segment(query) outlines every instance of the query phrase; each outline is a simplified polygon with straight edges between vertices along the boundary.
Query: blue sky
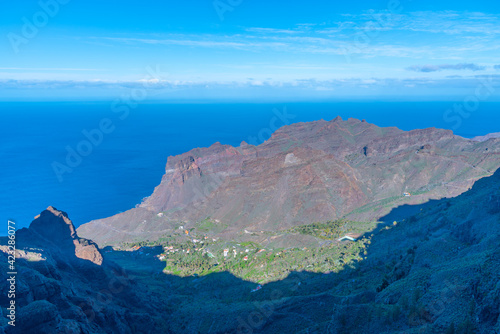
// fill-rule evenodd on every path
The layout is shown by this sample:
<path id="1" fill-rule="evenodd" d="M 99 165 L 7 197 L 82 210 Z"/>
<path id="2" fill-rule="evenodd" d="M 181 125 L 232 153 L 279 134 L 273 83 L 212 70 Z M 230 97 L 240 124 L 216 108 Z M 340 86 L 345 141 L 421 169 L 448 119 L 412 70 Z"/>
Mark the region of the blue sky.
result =
<path id="1" fill-rule="evenodd" d="M 0 100 L 88 99 L 108 99 L 127 94 L 146 99 L 182 100 L 189 99 L 333 99 L 368 98 L 417 99 L 462 99 L 471 94 L 486 80 L 490 88 L 491 99 L 499 99 L 500 67 L 500 4 L 490 1 L 430 1 L 426 0 L 354 1 L 349 2 L 319 1 L 207 0 L 163 1 L 26 0 L 15 2 L 0 1 Z"/>

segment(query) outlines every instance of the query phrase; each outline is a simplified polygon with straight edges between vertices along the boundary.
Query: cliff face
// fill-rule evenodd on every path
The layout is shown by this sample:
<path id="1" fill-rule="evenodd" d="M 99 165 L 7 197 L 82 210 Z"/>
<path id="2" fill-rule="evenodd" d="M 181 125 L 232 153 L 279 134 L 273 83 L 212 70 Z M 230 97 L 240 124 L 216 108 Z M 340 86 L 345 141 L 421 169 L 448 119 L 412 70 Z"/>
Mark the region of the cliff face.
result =
<path id="1" fill-rule="evenodd" d="M 500 166 L 500 140 L 476 142 L 453 135 L 451 131 L 432 128 L 407 132 L 394 128 L 381 128 L 367 122 L 354 119 L 343 121 L 339 117 L 334 120 L 295 124 L 278 129 L 268 141 L 258 146 L 243 144 L 237 148 L 217 143 L 208 148 L 199 148 L 169 159 L 161 183 L 139 207 L 106 219 L 97 220 L 81 226 L 78 231 L 81 235 L 91 238 L 100 244 L 110 244 L 122 241 L 142 240 L 159 236 L 171 230 L 177 222 L 192 226 L 207 217 L 218 220 L 226 228 L 221 235 L 230 237 L 244 230 L 278 230 L 297 225 L 334 219 L 347 215 L 349 219 L 370 220 L 377 219 L 402 203 L 416 204 L 427 200 L 457 195 L 469 189 L 476 180 L 492 173 Z M 402 196 L 405 191 L 414 195 L 408 199 Z"/>
<path id="2" fill-rule="evenodd" d="M 92 241 L 78 237 L 76 230 L 72 222 L 68 217 L 67 213 L 58 210 L 52 207 L 49 207 L 35 218 L 28 229 L 22 229 L 17 233 L 24 242 L 52 248 L 53 252 L 62 254 L 69 259 L 75 259 L 86 260 L 97 265 L 101 265 L 104 260 L 97 245 Z"/>
<path id="3" fill-rule="evenodd" d="M 0 333 L 14 334 L 19 333 L 25 334 L 120 333 L 149 333 L 154 331 L 155 319 L 147 313 L 153 314 L 147 303 L 134 292 L 140 290 L 124 270 L 113 263 L 104 261 L 101 252 L 95 243 L 90 240 L 79 238 L 73 224 L 65 212 L 50 207 L 35 218 L 28 229 L 19 230 L 16 234 L 16 327 L 7 325 L 4 317 L 0 324 Z M 10 271 L 7 267 L 9 250 L 7 246 L 0 244 L 0 288 L 4 291 L 9 291 L 9 283 L 5 274 Z M 10 301 L 5 293 L 0 298 L 0 307 L 8 308 Z M 129 305 L 143 305 L 133 309 Z"/>

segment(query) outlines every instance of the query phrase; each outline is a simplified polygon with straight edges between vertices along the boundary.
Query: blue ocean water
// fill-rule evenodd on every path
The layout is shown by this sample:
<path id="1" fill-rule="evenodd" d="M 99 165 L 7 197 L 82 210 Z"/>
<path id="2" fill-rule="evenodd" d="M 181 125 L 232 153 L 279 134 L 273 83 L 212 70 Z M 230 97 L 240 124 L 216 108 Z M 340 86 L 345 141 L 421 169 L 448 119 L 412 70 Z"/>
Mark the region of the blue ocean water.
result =
<path id="1" fill-rule="evenodd" d="M 224 144 L 237 145 L 244 140 L 252 144 L 259 143 L 268 138 L 272 130 L 287 123 L 324 119 L 329 120 L 339 115 L 345 119 L 352 117 L 363 119 L 381 126 L 396 126 L 405 130 L 428 127 L 453 129 L 459 136 L 470 137 L 500 131 L 500 103 L 484 102 L 468 116 L 447 112 L 455 104 L 451 102 L 358 102 L 239 104 L 222 103 L 214 104 L 143 104 L 127 111 L 117 108 L 111 102 L 21 103 L 2 102 L 0 106 L 0 215 L 1 221 L 14 220 L 19 228 L 28 226 L 34 216 L 50 205 L 67 212 L 77 226 L 90 220 L 110 216 L 133 207 L 152 192 L 161 179 L 168 156 L 182 153 L 196 147 L 206 147 L 218 141 Z M 79 150 L 89 155 L 71 161 L 71 173 L 60 166 L 67 165 L 68 150 Z M 93 136 L 94 143 L 89 146 L 83 130 L 91 132 L 101 126 L 106 132 L 101 136 Z M 0 230 L 0 235 L 6 235 L 6 231 Z"/>

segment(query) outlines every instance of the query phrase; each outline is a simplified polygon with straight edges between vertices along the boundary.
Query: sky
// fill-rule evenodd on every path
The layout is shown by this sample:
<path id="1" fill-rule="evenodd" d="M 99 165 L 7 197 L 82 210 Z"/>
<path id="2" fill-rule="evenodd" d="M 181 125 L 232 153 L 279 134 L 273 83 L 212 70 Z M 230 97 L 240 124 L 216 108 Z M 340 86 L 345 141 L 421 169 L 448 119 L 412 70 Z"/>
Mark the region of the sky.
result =
<path id="1" fill-rule="evenodd" d="M 500 100 L 500 3 L 489 0 L 463 1 L 396 0 L 374 1 L 343 1 L 185 0 L 181 1 L 53 0 L 7 2 L 0 0 L 0 101 L 110 99 L 120 95 L 136 101 L 151 100 L 257 100 L 360 99 L 365 98 L 435 100 L 446 99 L 461 100 L 473 97 L 483 100 Z"/>

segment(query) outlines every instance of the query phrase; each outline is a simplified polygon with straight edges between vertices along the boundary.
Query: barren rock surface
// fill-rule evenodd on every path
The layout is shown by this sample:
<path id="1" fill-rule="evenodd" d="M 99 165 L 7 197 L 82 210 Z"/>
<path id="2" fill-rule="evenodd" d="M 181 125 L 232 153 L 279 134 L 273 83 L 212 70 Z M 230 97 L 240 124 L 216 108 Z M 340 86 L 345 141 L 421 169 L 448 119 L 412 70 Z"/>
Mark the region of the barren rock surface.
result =
<path id="1" fill-rule="evenodd" d="M 219 220 L 227 227 L 219 236 L 230 238 L 244 229 L 265 230 L 282 230 L 293 226 L 335 219 L 346 216 L 350 219 L 367 221 L 376 220 L 400 204 L 417 204 L 433 199 L 456 196 L 469 189 L 477 179 L 492 174 L 500 165 L 500 140 L 494 139 L 487 142 L 477 142 L 454 135 L 451 131 L 433 128 L 410 131 L 403 131 L 396 128 L 384 128 L 352 118 L 344 121 L 338 117 L 334 120 L 295 124 L 278 129 L 269 140 L 258 146 L 243 143 L 239 148 L 217 143 L 207 148 L 197 148 L 181 155 L 168 158 L 165 174 L 151 196 L 145 199 L 139 207 L 111 217 L 90 222 L 79 227 L 79 234 L 95 241 L 102 246 L 120 241 L 136 241 L 154 238 L 166 233 L 177 223 L 182 222 L 189 227 L 208 217 Z M 403 197 L 404 192 L 412 193 L 412 197 Z"/>

